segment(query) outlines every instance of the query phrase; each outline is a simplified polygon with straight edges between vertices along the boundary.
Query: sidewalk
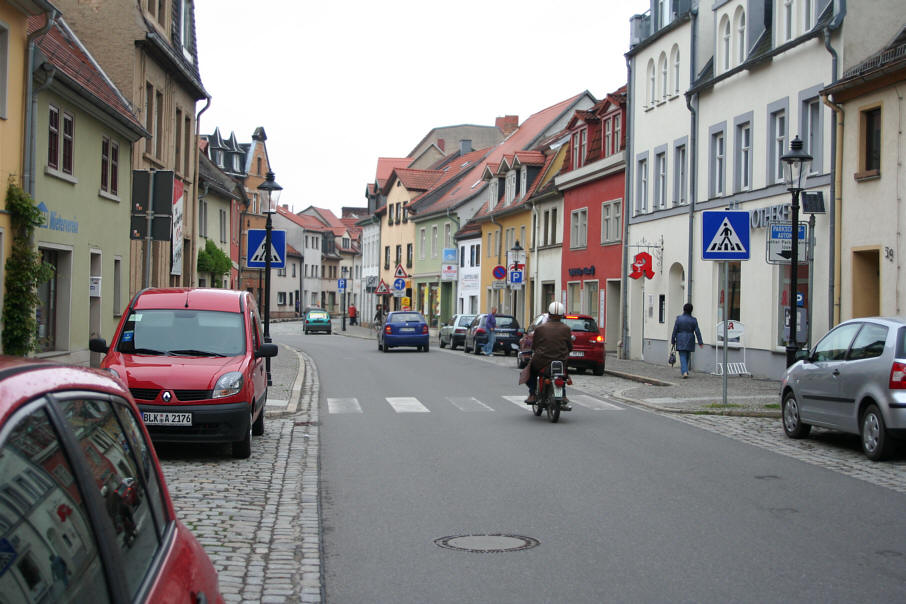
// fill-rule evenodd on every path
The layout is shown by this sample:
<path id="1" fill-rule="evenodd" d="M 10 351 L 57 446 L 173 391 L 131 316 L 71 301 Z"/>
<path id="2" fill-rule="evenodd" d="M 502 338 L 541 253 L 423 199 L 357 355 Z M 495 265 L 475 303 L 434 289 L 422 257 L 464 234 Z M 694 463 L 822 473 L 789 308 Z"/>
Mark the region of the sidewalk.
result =
<path id="1" fill-rule="evenodd" d="M 780 381 L 746 376 L 727 376 L 727 404 L 723 405 L 723 377 L 702 371 L 691 370 L 689 379 L 682 379 L 678 362 L 674 367 L 664 364 L 649 363 L 641 360 L 624 360 L 609 354 L 606 359 L 605 376 L 597 377 L 585 374 L 575 382 L 590 380 L 607 380 L 609 376 L 626 381 L 610 395 L 627 403 L 667 412 L 701 414 L 758 416 L 780 418 Z M 340 322 L 335 321 L 334 333 L 351 337 L 374 339 L 374 332 L 367 327 L 346 325 L 346 332 L 341 330 Z M 432 353 L 436 350 L 442 353 L 464 354 L 459 350 L 440 349 L 435 330 L 432 329 Z M 513 357 L 495 355 L 493 362 L 516 368 Z M 475 357 L 480 360 L 492 361 L 485 357 Z"/>

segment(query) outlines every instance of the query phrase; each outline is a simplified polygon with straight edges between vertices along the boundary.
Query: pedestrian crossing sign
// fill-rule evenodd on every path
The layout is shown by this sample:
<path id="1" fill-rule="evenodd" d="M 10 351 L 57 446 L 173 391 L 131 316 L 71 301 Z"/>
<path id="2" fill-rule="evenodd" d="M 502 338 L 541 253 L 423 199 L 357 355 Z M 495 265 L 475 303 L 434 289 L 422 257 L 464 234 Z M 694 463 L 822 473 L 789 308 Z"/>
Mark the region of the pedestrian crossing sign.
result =
<path id="1" fill-rule="evenodd" d="M 748 260 L 750 256 L 750 224 L 749 211 L 708 211 L 702 212 L 702 260 Z"/>
<path id="2" fill-rule="evenodd" d="M 387 295 L 391 293 L 386 283 L 381 279 L 374 293 L 377 295 Z"/>
<path id="3" fill-rule="evenodd" d="M 266 229 L 248 229 L 247 234 L 247 256 L 246 267 L 251 268 L 267 268 L 267 256 L 265 251 L 266 243 Z M 271 230 L 270 268 L 281 269 L 285 268 L 286 250 L 286 230 Z"/>

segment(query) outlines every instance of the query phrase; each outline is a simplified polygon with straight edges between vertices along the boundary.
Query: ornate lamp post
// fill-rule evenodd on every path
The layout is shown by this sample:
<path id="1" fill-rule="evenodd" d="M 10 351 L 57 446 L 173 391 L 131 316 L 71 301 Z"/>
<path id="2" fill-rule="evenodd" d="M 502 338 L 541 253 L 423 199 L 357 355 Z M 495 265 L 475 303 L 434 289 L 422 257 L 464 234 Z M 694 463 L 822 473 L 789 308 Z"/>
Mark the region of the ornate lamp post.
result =
<path id="1" fill-rule="evenodd" d="M 271 343 L 269 328 L 270 310 L 271 270 L 272 228 L 272 216 L 276 211 L 282 187 L 276 183 L 273 171 L 266 172 L 266 180 L 256 188 L 262 193 L 266 217 L 265 254 L 265 281 L 264 304 L 264 343 Z M 268 385 L 272 385 L 270 362 L 269 356 L 266 360 L 266 366 Z"/>
<path id="2" fill-rule="evenodd" d="M 797 135 L 791 142 L 790 151 L 781 157 L 785 165 L 784 173 L 786 185 L 792 196 L 792 205 L 791 220 L 792 224 L 791 243 L 791 263 L 790 284 L 788 305 L 789 319 L 789 335 L 786 348 L 786 366 L 790 366 L 796 362 L 795 355 L 799 347 L 797 339 L 797 301 L 798 287 L 799 207 L 799 196 L 804 187 L 805 177 L 813 157 L 803 150 L 803 143 Z"/>

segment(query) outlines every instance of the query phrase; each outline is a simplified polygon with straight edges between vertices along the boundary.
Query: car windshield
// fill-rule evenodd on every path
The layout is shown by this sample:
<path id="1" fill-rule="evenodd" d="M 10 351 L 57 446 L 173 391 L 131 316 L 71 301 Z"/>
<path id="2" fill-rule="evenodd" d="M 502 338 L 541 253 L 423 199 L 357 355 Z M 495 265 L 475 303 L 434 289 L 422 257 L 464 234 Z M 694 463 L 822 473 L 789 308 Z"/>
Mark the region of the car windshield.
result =
<path id="1" fill-rule="evenodd" d="M 569 326 L 572 331 L 583 332 L 598 332 L 598 327 L 595 321 L 589 318 L 575 318 L 565 317 L 562 322 Z"/>
<path id="2" fill-rule="evenodd" d="M 235 356 L 243 354 L 246 348 L 245 333 L 242 313 L 185 309 L 133 310 L 124 326 L 117 348 L 119 352 L 130 354 L 205 356 Z"/>
<path id="3" fill-rule="evenodd" d="M 329 318 L 328 313 L 321 311 L 309 312 L 308 317 L 309 319 L 324 320 Z"/>
<path id="4" fill-rule="evenodd" d="M 464 315 L 459 318 L 457 325 L 460 326 L 468 326 L 474 318 L 474 315 Z"/>
<path id="5" fill-rule="evenodd" d="M 392 313 L 388 318 L 388 322 L 398 323 L 399 322 L 418 322 L 423 321 L 421 314 L 417 312 L 401 312 L 397 313 Z"/>
<path id="6" fill-rule="evenodd" d="M 503 316 L 496 316 L 496 322 L 497 328 L 514 329 L 518 329 L 518 323 L 513 317 Z"/>

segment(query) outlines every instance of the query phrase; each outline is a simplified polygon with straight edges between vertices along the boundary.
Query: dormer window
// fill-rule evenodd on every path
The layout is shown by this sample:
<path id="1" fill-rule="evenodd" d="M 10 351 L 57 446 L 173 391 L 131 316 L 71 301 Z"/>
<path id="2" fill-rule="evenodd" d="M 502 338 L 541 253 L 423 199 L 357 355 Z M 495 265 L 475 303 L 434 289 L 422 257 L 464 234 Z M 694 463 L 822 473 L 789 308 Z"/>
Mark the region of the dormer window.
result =
<path id="1" fill-rule="evenodd" d="M 527 166 L 522 166 L 520 172 L 520 181 L 519 196 L 525 196 L 527 192 L 527 185 L 528 187 L 527 178 Z"/>
<path id="2" fill-rule="evenodd" d="M 575 132 L 572 137 L 573 165 L 573 169 L 576 169 L 584 165 L 587 154 L 587 128 L 584 128 L 579 131 Z"/>
<path id="3" fill-rule="evenodd" d="M 237 154 L 233 156 L 233 171 L 236 172 L 240 172 L 240 158 L 238 154 Z"/>
<path id="4" fill-rule="evenodd" d="M 183 52 L 187 60 L 192 61 L 193 57 L 193 25 L 192 21 L 193 17 L 193 0 L 180 0 L 180 40 Z"/>
<path id="5" fill-rule="evenodd" d="M 511 170 L 506 174 L 505 189 L 505 202 L 507 206 L 516 198 L 516 190 L 517 176 L 515 170 Z"/>
<path id="6" fill-rule="evenodd" d="M 492 178 L 489 183 L 488 189 L 489 199 L 489 209 L 493 209 L 496 205 L 498 200 L 498 178 Z"/>

